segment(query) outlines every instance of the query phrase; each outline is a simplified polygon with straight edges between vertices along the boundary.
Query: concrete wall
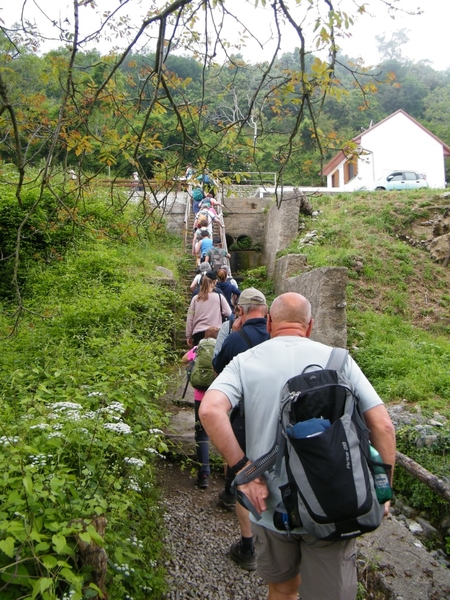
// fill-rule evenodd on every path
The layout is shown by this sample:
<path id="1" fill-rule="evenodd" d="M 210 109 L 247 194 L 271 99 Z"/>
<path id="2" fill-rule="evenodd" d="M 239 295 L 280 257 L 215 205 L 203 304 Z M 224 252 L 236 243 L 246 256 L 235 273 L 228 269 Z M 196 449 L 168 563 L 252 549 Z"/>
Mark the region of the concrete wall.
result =
<path id="1" fill-rule="evenodd" d="M 307 263 L 307 259 L 306 255 L 294 254 L 288 254 L 290 255 L 285 255 L 276 260 L 274 274 L 274 282 L 275 294 L 278 295 L 286 291 L 286 280 L 294 276 L 309 270 Z"/>
<path id="2" fill-rule="evenodd" d="M 266 222 L 263 251 L 264 255 L 264 262 L 267 266 L 268 276 L 270 278 L 274 277 L 276 255 L 280 250 L 284 250 L 298 235 L 298 227 L 300 203 L 302 194 L 296 190 L 286 194 L 283 199 L 279 208 L 274 204 L 269 210 L 266 217 Z"/>
<path id="3" fill-rule="evenodd" d="M 275 291 L 277 295 L 289 291 L 294 291 L 302 294 L 310 300 L 315 321 L 312 335 L 312 339 L 335 346 L 345 347 L 347 342 L 346 313 L 346 300 L 347 268 L 325 268 L 309 270 L 305 255 L 287 255 L 277 259 L 276 254 L 287 247 L 298 234 L 298 224 L 301 193 L 296 190 L 286 195 L 278 209 L 272 199 L 246 198 L 227 198 L 224 206 L 225 220 L 227 234 L 236 238 L 242 235 L 249 235 L 255 243 L 263 243 L 264 251 L 261 255 L 262 263 L 267 266 L 268 276 L 275 280 Z M 169 231 L 181 233 L 183 231 L 187 194 L 179 192 L 162 199 L 165 209 L 165 220 Z"/>
<path id="4" fill-rule="evenodd" d="M 228 197 L 223 200 L 223 213 L 227 236 L 231 236 L 235 240 L 241 236 L 250 236 L 254 243 L 264 244 L 264 238 L 265 221 L 267 209 L 273 204 L 273 198 L 242 198 Z M 157 195 L 158 202 L 164 211 L 164 216 L 169 232 L 183 232 L 186 206 L 186 202 L 188 198 L 187 192 L 179 191 L 165 195 L 161 193 Z"/>
<path id="5" fill-rule="evenodd" d="M 270 198 L 239 198 L 227 197 L 223 199 L 223 208 L 224 220 L 227 236 L 231 236 L 235 240 L 239 237 L 245 235 L 251 237 L 253 243 L 264 243 L 264 234 L 266 214 L 268 208 L 274 201 Z"/>
<path id="6" fill-rule="evenodd" d="M 325 267 L 323 268 L 315 269 L 297 276 L 286 279 L 284 283 L 284 292 L 296 292 L 305 296 L 311 303 L 314 324 L 311 339 L 334 346 L 347 347 L 346 302 L 346 287 L 348 279 L 348 270 L 344 267 Z"/>
<path id="7" fill-rule="evenodd" d="M 172 233 L 182 234 L 185 226 L 184 219 L 185 221 L 186 204 L 188 197 L 187 192 L 181 191 L 173 192 L 166 195 L 162 194 L 157 196 L 161 207 L 164 211 L 164 217 L 166 224 L 167 230 Z"/>

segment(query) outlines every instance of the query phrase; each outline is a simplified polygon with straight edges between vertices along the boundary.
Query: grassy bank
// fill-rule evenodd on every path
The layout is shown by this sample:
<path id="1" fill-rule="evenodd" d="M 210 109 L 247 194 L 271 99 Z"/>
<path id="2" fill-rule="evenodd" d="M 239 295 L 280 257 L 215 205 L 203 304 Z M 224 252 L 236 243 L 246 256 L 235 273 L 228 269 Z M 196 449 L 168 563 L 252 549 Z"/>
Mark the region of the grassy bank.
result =
<path id="1" fill-rule="evenodd" d="M 156 216 L 149 215 L 143 206 L 114 203 L 102 194 L 89 196 L 89 203 L 68 195 L 66 209 L 44 198 L 32 212 L 38 191 L 31 191 L 21 209 L 7 187 L 0 191 L 0 231 L 2 246 L 13 256 L 18 225 L 23 224 L 19 263 L 14 264 L 14 257 L 2 264 L 0 331 L 2 347 L 0 366 L 2 374 L 0 393 L 1 410 L 0 557 L 1 597 L 5 600 L 23 598 L 89 598 L 106 586 L 111 600 L 160 598 L 164 589 L 162 516 L 157 509 L 158 490 L 155 483 L 154 459 L 166 450 L 163 431 L 169 417 L 158 407 L 158 399 L 166 390 L 168 366 L 174 361 L 173 333 L 178 323 L 180 299 L 176 289 L 162 280 L 157 265 L 173 270 L 176 279 L 181 240 L 167 235 Z M 95 569 L 81 560 L 80 548 L 83 544 L 99 558 Z M 94 570 L 106 559 L 108 573 L 106 581 Z M 108 519 L 103 532 L 102 516 Z"/>
<path id="2" fill-rule="evenodd" d="M 306 254 L 310 267 L 337 266 L 347 268 L 349 277 L 347 296 L 348 346 L 352 354 L 386 403 L 403 402 L 410 413 L 443 423 L 444 427 L 430 425 L 406 428 L 398 432 L 398 448 L 449 483 L 448 463 L 450 430 L 450 371 L 448 367 L 450 358 L 450 270 L 432 261 L 428 250 L 419 243 L 432 235 L 433 224 L 443 214 L 450 201 L 429 189 L 411 192 L 392 192 L 343 194 L 312 198 L 313 209 L 320 211 L 317 217 L 301 217 L 301 233 L 286 251 Z M 397 495 L 403 495 L 417 510 L 423 510 L 438 526 L 450 512 L 448 504 L 398 467 L 395 488 Z M 420 441 L 426 433 L 437 438 L 431 446 L 424 448 Z M 450 538 L 445 530 L 441 530 L 447 546 L 450 553 Z M 314 231 L 314 236 L 305 235 Z"/>

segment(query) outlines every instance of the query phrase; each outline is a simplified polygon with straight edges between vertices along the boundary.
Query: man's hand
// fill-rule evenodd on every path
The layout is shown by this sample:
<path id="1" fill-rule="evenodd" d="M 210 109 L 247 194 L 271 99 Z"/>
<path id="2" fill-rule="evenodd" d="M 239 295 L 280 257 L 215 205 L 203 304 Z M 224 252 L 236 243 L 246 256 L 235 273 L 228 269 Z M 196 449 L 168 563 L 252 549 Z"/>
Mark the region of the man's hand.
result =
<path id="1" fill-rule="evenodd" d="M 253 505 L 258 513 L 260 513 L 267 509 L 266 505 L 265 500 L 268 497 L 269 493 L 266 483 L 263 478 L 257 478 L 247 484 L 242 485 L 237 487 L 249 500 Z"/>

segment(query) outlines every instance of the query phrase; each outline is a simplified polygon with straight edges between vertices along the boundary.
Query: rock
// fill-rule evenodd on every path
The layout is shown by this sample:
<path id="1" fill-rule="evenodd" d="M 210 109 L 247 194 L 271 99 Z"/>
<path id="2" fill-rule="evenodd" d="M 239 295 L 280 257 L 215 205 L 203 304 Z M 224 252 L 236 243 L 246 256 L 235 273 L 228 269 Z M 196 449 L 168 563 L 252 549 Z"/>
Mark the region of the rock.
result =
<path id="1" fill-rule="evenodd" d="M 439 437 L 436 435 L 428 435 L 423 438 L 423 439 L 425 446 L 425 447 L 429 448 L 435 444 L 439 441 Z"/>
<path id="2" fill-rule="evenodd" d="M 156 269 L 158 271 L 162 273 L 166 276 L 172 279 L 173 279 L 174 276 L 172 271 L 161 266 L 157 266 Z"/>
<path id="3" fill-rule="evenodd" d="M 407 520 L 407 524 L 409 531 L 415 535 L 423 534 L 424 532 L 423 528 L 422 527 L 418 522 L 410 520 Z"/>
<path id="4" fill-rule="evenodd" d="M 430 425 L 438 427 L 444 427 L 444 423 L 441 422 L 434 419 L 431 419 L 429 422 Z"/>
<path id="5" fill-rule="evenodd" d="M 421 526 L 424 532 L 426 537 L 429 539 L 435 538 L 437 535 L 437 529 L 432 526 L 427 520 L 421 517 L 417 517 L 416 519 L 417 523 Z"/>
<path id="6" fill-rule="evenodd" d="M 430 254 L 432 259 L 437 262 L 441 262 L 445 261 L 448 257 L 450 253 L 450 232 L 440 236 L 433 239 L 430 244 Z"/>
<path id="7" fill-rule="evenodd" d="M 358 538 L 358 556 L 373 566 L 370 575 L 373 590 L 382 591 L 386 595 L 374 596 L 402 600 L 446 599 L 450 597 L 450 572 L 441 565 L 439 559 L 431 556 L 417 539 L 392 516 L 384 519 L 380 527 L 375 531 Z M 382 567 L 389 564 L 388 570 Z"/>
<path id="8" fill-rule="evenodd" d="M 426 433 L 425 427 L 424 429 L 422 426 L 421 430 L 425 433 L 419 437 L 416 441 L 416 446 L 419 448 L 425 448 L 423 447 L 429 448 L 438 442 L 439 438 L 438 435 L 434 434 L 431 435 Z"/>
<path id="9" fill-rule="evenodd" d="M 449 529 L 450 527 L 450 515 L 446 515 L 440 522 L 440 524 L 439 524 L 442 529 Z"/>

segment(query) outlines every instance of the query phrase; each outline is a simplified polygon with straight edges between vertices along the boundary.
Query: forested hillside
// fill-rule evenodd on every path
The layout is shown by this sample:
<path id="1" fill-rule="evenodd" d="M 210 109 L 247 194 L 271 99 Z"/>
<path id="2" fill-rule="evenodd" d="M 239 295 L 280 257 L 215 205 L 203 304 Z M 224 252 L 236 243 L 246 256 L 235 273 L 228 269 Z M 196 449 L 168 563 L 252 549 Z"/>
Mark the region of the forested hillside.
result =
<path id="1" fill-rule="evenodd" d="M 231 174 L 235 172 L 278 172 L 281 180 L 290 185 L 319 185 L 321 164 L 359 132 L 399 109 L 403 109 L 446 143 L 450 143 L 448 108 L 450 97 L 450 73 L 437 72 L 425 62 L 412 63 L 402 58 L 400 45 L 385 49 L 385 60 L 375 68 L 365 68 L 350 57 L 338 54 L 332 68 L 313 55 L 306 54 L 303 61 L 299 61 L 300 49 L 278 56 L 271 65 L 264 63 L 248 63 L 239 55 L 232 55 L 224 64 L 206 63 L 196 55 L 169 54 L 164 63 L 164 85 L 154 77 L 158 57 L 152 52 L 129 53 L 124 57 L 112 55 L 103 56 L 96 50 L 73 52 L 68 46 L 38 56 L 27 47 L 14 45 L 3 33 L 0 37 L 0 72 L 3 82 L 3 104 L 14 106 L 17 130 L 12 128 L 4 109 L 0 129 L 4 142 L 0 149 L 1 161 L 25 165 L 45 162 L 50 152 L 59 164 L 88 178 L 97 174 L 129 177 L 137 168 L 142 178 L 171 180 L 173 176 L 183 175 L 186 162 Z M 18 137 L 29 138 L 18 155 Z M 310 91 L 305 95 L 304 74 L 308 77 Z"/>

